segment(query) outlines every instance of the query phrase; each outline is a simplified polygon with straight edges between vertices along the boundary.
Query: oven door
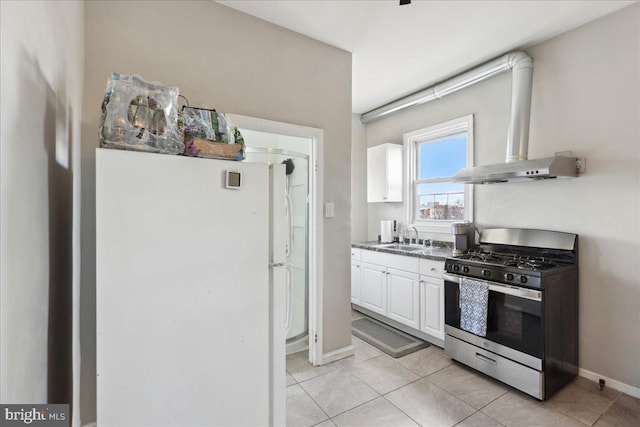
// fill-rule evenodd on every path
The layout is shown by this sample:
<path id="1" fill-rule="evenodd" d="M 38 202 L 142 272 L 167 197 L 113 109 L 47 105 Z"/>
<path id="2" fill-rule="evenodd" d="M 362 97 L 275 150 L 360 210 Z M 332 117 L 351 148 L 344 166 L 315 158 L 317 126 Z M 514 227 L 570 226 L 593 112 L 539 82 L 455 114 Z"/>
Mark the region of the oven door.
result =
<path id="1" fill-rule="evenodd" d="M 535 368 L 540 369 L 543 351 L 542 292 L 534 290 L 474 279 L 489 284 L 487 324 L 486 336 L 482 337 L 463 330 L 460 326 L 460 319 L 461 315 L 459 297 L 461 276 L 445 273 L 444 277 L 445 281 L 445 332 L 458 338 Z"/>

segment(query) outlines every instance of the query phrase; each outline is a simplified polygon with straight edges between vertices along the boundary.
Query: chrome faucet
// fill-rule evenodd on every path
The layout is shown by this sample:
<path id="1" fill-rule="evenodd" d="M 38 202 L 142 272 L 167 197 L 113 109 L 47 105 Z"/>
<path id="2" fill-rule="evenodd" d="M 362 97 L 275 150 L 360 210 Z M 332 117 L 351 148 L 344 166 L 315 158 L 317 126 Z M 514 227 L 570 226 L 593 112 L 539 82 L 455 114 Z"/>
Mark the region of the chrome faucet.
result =
<path id="1" fill-rule="evenodd" d="M 405 227 L 407 231 L 407 238 L 408 236 L 408 231 L 409 229 L 413 229 L 415 232 L 416 236 L 415 243 L 418 244 L 419 237 L 418 232 L 415 226 L 413 225 L 408 225 Z M 409 244 L 411 244 L 411 240 L 409 237 Z"/>

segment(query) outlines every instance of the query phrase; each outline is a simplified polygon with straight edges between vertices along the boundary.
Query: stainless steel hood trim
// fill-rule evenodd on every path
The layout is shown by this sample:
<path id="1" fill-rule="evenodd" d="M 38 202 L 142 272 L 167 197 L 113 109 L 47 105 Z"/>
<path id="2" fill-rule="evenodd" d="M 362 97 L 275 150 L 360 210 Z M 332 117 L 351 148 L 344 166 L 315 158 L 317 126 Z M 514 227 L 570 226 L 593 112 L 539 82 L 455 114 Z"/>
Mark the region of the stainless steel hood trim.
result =
<path id="1" fill-rule="evenodd" d="M 483 184 L 492 183 L 526 181 L 555 178 L 578 177 L 577 163 L 578 159 L 574 157 L 555 156 L 546 158 L 488 165 L 462 169 L 450 181 L 457 182 L 473 184 Z"/>

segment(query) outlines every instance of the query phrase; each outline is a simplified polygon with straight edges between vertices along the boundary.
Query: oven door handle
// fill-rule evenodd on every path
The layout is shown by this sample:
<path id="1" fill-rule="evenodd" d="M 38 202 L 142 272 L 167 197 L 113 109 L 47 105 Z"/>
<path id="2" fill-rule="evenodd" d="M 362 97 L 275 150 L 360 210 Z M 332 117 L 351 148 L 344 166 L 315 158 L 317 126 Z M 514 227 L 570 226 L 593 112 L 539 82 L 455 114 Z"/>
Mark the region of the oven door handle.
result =
<path id="1" fill-rule="evenodd" d="M 453 282 L 459 284 L 461 279 L 466 278 L 471 280 L 475 280 L 480 282 L 487 283 L 490 291 L 492 291 L 509 295 L 536 301 L 542 301 L 542 292 L 529 289 L 506 285 L 498 284 L 496 283 L 469 277 L 462 276 L 448 273 L 444 273 L 443 277 L 445 281 Z"/>

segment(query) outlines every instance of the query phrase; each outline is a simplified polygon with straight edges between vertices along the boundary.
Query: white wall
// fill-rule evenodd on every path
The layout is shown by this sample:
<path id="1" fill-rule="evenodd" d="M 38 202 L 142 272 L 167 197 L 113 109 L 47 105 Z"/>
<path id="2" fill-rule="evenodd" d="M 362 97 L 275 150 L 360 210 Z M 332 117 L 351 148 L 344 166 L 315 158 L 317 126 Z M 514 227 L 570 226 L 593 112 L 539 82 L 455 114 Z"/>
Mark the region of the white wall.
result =
<path id="1" fill-rule="evenodd" d="M 536 118 L 531 130 L 532 156 L 569 149 L 587 158 L 587 173 L 578 179 L 559 183 L 548 190 L 539 182 L 528 188 L 523 188 L 510 199 L 497 204 L 486 203 L 496 197 L 499 190 L 488 187 L 477 193 L 479 221 L 489 224 L 513 225 L 514 219 L 523 216 L 541 228 L 555 228 L 580 234 L 580 367 L 640 388 L 640 228 L 628 225 L 638 224 L 640 214 L 640 6 L 636 4 L 613 15 L 539 45 L 529 50 L 535 62 L 532 116 Z"/>
<path id="2" fill-rule="evenodd" d="M 474 115 L 475 165 L 504 162 L 506 155 L 506 147 L 510 92 L 510 74 L 502 74 L 436 101 L 367 125 L 367 146 L 372 147 L 386 142 L 402 144 L 404 133 L 472 114 Z M 403 203 L 370 203 L 368 207 L 368 238 L 375 241 L 380 233 L 380 220 L 391 220 L 404 221 Z M 451 234 L 421 233 L 421 238 L 425 237 L 443 241 L 452 241 Z M 476 200 L 475 207 L 479 206 Z"/>
<path id="3" fill-rule="evenodd" d="M 94 149 L 98 143 L 97 132 L 101 103 L 107 80 L 112 70 L 124 74 L 136 73 L 147 79 L 178 87 L 194 106 L 208 105 L 220 111 L 324 129 L 324 199 L 335 203 L 336 217 L 324 220 L 324 335 L 323 349 L 325 353 L 351 345 L 349 293 L 350 193 L 349 186 L 351 117 L 351 54 L 329 46 L 213 2 L 132 1 L 128 2 L 89 2 L 85 3 L 86 55 L 83 121 L 83 243 L 83 279 L 82 322 L 83 357 L 82 390 L 84 419 L 88 421 L 95 410 L 95 300 Z"/>
<path id="4" fill-rule="evenodd" d="M 580 237 L 580 351 L 580 368 L 640 389 L 640 326 L 640 177 L 640 86 L 639 5 L 635 4 L 620 11 L 527 49 L 534 60 L 534 77 L 529 158 L 550 156 L 555 152 L 569 150 L 587 159 L 587 173 L 577 179 L 475 186 L 475 220 L 480 227 L 521 227 L 547 229 L 577 233 Z M 367 126 L 367 144 L 372 146 L 385 142 L 401 142 L 403 133 L 470 113 L 475 115 L 475 165 L 503 162 L 505 157 L 510 76 L 504 74 L 445 98 L 371 124 Z M 370 204 L 368 212 L 370 238 L 376 237 L 379 217 L 392 215 L 400 220 L 402 213 L 401 204 L 381 206 Z"/>
<path id="5" fill-rule="evenodd" d="M 1 24 L 1 182 L 1 247 L 0 398 L 2 403 L 72 403 L 72 390 L 77 388 L 79 373 L 78 337 L 72 333 L 74 324 L 77 328 L 77 300 L 79 289 L 79 143 L 83 77 L 83 2 L 4 2 L 0 4 Z"/>

